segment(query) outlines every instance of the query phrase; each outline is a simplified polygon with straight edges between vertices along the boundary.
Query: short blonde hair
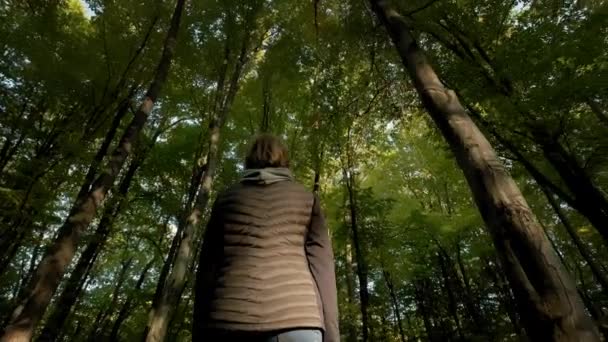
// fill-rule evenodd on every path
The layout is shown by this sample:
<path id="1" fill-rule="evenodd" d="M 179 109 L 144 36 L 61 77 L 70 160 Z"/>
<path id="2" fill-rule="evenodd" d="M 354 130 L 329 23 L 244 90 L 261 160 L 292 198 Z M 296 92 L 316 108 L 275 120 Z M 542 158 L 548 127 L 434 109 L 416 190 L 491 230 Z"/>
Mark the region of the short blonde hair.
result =
<path id="1" fill-rule="evenodd" d="M 289 167 L 288 150 L 286 146 L 281 139 L 273 135 L 267 134 L 262 134 L 257 136 L 253 143 L 245 160 L 245 169 L 254 169 L 272 167 L 282 167 L 287 168 Z"/>

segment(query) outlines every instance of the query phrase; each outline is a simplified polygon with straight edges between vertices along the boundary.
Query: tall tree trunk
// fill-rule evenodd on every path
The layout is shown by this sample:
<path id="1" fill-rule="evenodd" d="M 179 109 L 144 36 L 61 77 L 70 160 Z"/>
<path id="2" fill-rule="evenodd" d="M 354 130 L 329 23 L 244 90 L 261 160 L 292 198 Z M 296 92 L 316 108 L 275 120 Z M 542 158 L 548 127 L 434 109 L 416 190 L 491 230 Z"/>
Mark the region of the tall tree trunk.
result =
<path id="1" fill-rule="evenodd" d="M 345 257 L 345 273 L 347 292 L 347 300 L 349 304 L 354 305 L 354 303 L 356 296 L 354 288 L 353 270 L 354 270 L 351 244 L 347 242 L 346 244 L 344 253 Z M 354 320 L 349 320 L 351 321 L 346 322 L 347 326 L 347 342 L 356 342 L 358 339 L 357 329 Z"/>
<path id="2" fill-rule="evenodd" d="M 24 180 L 18 180 L 15 189 L 21 189 L 25 194 L 22 199 L 14 219 L 14 224 L 10 227 L 8 232 L 3 232 L 0 241 L 0 255 L 5 251 L 12 251 L 11 245 L 18 244 L 18 240 L 25 238 L 29 235 L 31 227 L 31 220 L 32 213 L 29 204 L 30 195 L 37 183 L 57 165 L 59 159 L 52 157 L 55 155 L 48 150 L 44 150 L 38 154 L 30 164 L 34 165 L 26 170 Z M 136 88 L 132 87 L 129 92 L 129 94 L 119 105 L 116 113 L 100 147 L 92 160 L 87 173 L 76 198 L 83 198 L 88 191 L 98 171 L 99 166 L 103 160 L 124 116 L 128 112 L 130 100 Z M 10 262 L 5 253 L 4 259 Z M 9 234 L 8 237 L 3 236 Z"/>
<path id="3" fill-rule="evenodd" d="M 163 341 L 166 337 L 170 319 L 179 301 L 185 285 L 188 271 L 193 259 L 193 245 L 196 229 L 199 225 L 210 198 L 215 170 L 219 159 L 220 131 L 228 116 L 237 93 L 240 79 L 244 68 L 248 60 L 250 45 L 251 32 L 246 29 L 241 48 L 240 53 L 236 60 L 235 66 L 230 79 L 228 91 L 218 110 L 214 111 L 214 115 L 209 126 L 209 146 L 203 175 L 199 191 L 192 209 L 180 220 L 180 224 L 182 233 L 172 269 L 163 289 L 159 302 L 150 310 L 150 317 L 145 333 L 145 341 L 150 342 Z M 247 28 L 251 29 L 259 8 L 259 2 L 249 15 Z"/>
<path id="4" fill-rule="evenodd" d="M 521 341 L 525 341 L 523 334 L 523 329 L 520 318 L 516 310 L 517 304 L 508 285 L 503 271 L 496 262 L 494 267 L 489 259 L 490 258 L 482 258 L 485 262 L 483 269 L 484 272 L 492 282 L 497 290 L 497 296 L 500 304 L 504 309 L 513 327 L 513 331 L 519 337 Z"/>
<path id="5" fill-rule="evenodd" d="M 171 24 L 164 44 L 162 56 L 151 84 L 142 103 L 135 114 L 133 119 L 126 129 L 118 145 L 111 155 L 108 167 L 97 178 L 92 185 L 90 191 L 81 198 L 77 198 L 75 204 L 68 217 L 59 231 L 59 235 L 41 262 L 31 283 L 28 297 L 13 315 L 13 319 L 0 339 L 3 342 L 29 341 L 35 328 L 45 311 L 64 274 L 66 268 L 73 258 L 82 232 L 87 228 L 94 217 L 98 207 L 102 202 L 123 166 L 140 132 L 146 123 L 153 106 L 167 78 L 176 44 L 177 35 L 185 0 L 178 0 L 171 20 Z"/>
<path id="6" fill-rule="evenodd" d="M 183 229 L 177 229 L 182 232 L 176 253 L 175 260 L 171 272 L 164 285 L 157 306 L 152 308 L 145 338 L 147 342 L 158 341 L 163 341 L 166 336 L 169 320 L 176 307 L 177 303 L 185 285 L 188 267 L 192 259 L 193 251 L 193 241 L 196 227 L 198 227 L 209 198 L 213 180 L 213 175 L 219 148 L 219 142 L 220 128 L 216 126 L 218 121 L 214 120 L 211 125 L 210 146 L 206 170 L 204 174 L 201 188 L 197 196 L 193 210 L 185 219 L 183 225 Z"/>
<path id="7" fill-rule="evenodd" d="M 418 312 L 421 317 L 422 315 L 424 325 L 428 340 L 432 342 L 436 341 L 433 323 L 425 300 L 426 295 L 425 286 L 424 282 L 415 280 L 413 285 L 414 289 L 414 296 L 416 300 L 416 307 Z"/>
<path id="8" fill-rule="evenodd" d="M 104 112 L 111 108 L 113 103 L 119 99 L 119 104 L 115 115 L 103 141 L 90 166 L 76 198 L 83 198 L 89 190 L 98 172 L 98 168 L 103 160 L 119 126 L 120 122 L 130 107 L 131 98 L 138 88 L 140 84 L 133 84 L 124 98 L 122 92 L 127 80 L 127 76 L 133 65 L 140 55 L 147 43 L 157 20 L 156 16 L 150 26 L 143 41 L 127 65 L 118 82 L 115 89 L 110 95 L 105 103 L 95 106 L 88 115 L 90 121 L 94 121 L 100 117 L 105 118 Z M 56 166 L 58 160 L 54 159 L 54 154 L 49 147 L 37 154 L 40 158 L 33 158 L 30 169 L 35 170 L 25 174 L 32 178 L 24 183 L 16 186 L 17 189 L 28 189 L 18 212 L 15 224 L 10 228 L 20 230 L 12 234 L 13 238 L 5 238 L 0 233 L 0 256 L 5 251 L 11 251 L 16 249 L 22 239 L 29 236 L 30 224 L 32 213 L 27 207 L 30 193 L 33 186 Z M 85 146 L 97 135 L 95 130 L 89 130 L 86 123 L 79 142 Z M 50 134 L 54 139 L 46 139 L 45 146 L 56 146 L 55 142 L 61 132 Z M 17 142 L 9 152 L 9 159 L 25 137 L 26 133 L 22 133 Z M 69 130 L 69 118 L 61 120 L 60 127 L 65 127 Z M 22 215 L 26 215 L 26 221 L 22 221 Z M 3 255 L 0 260 L 4 259 L 10 252 Z M 6 248 L 5 244 L 10 244 L 10 248 Z M 39 169 L 46 170 L 40 174 Z"/>
<path id="9" fill-rule="evenodd" d="M 518 304 L 528 335 L 535 340 L 572 341 L 600 341 L 597 329 L 585 310 L 574 283 L 567 274 L 517 186 L 497 157 L 495 151 L 468 115 L 453 91 L 446 89 L 440 81 L 400 15 L 387 4 L 386 0 L 371 0 L 373 9 L 387 29 L 409 73 L 426 109 L 450 146 L 471 189 L 476 203 L 491 235 L 510 283 L 514 290 Z"/>
<path id="10" fill-rule="evenodd" d="M 400 310 L 399 306 L 399 302 L 396 295 L 393 282 L 391 276 L 389 272 L 383 269 L 383 274 L 391 299 L 393 308 L 397 321 L 397 325 L 401 342 L 406 342 L 406 337 L 403 328 L 402 319 Z"/>
<path id="11" fill-rule="evenodd" d="M 175 261 L 177 253 L 183 238 L 184 234 L 186 215 L 191 212 L 194 207 L 195 201 L 207 169 L 208 165 L 203 157 L 203 150 L 202 146 L 195 152 L 191 179 L 190 180 L 187 195 L 179 221 L 178 228 L 175 234 L 168 254 L 163 265 L 157 284 L 151 307 L 149 314 L 149 319 L 142 335 L 142 340 L 146 340 L 150 333 L 154 317 L 161 308 L 163 297 L 163 293 L 167 285 L 167 278 Z M 217 113 L 221 108 L 224 98 L 223 93 L 224 89 L 224 85 L 228 71 L 228 62 L 231 57 L 229 48 L 230 36 L 225 38 L 224 59 L 219 71 L 213 107 L 213 113 Z M 166 326 L 163 331 L 166 335 Z M 159 325 L 166 325 L 169 323 L 163 323 Z M 203 145 L 201 140 L 200 145 Z"/>
<path id="12" fill-rule="evenodd" d="M 471 330 L 478 334 L 480 336 L 485 336 L 489 339 L 493 339 L 490 335 L 490 329 L 488 329 L 487 322 L 483 313 L 477 302 L 477 297 L 473 291 L 467 273 L 466 268 L 462 259 L 460 243 L 456 243 L 456 260 L 462 279 L 459 278 L 456 271 L 452 265 L 451 269 L 453 278 L 458 285 L 459 291 L 461 293 L 462 301 L 470 319 Z M 447 254 L 444 250 L 444 255 L 447 256 Z"/>
<path id="13" fill-rule="evenodd" d="M 133 161 L 129 167 L 120 185 L 115 199 L 113 199 L 113 203 L 108 203 L 104 209 L 103 215 L 97 228 L 79 259 L 67 282 L 67 283 L 55 305 L 55 308 L 48 318 L 39 338 L 42 341 L 56 341 L 68 317 L 71 310 L 82 290 L 82 287 L 90 270 L 95 262 L 97 257 L 104 246 L 112 229 L 114 222 L 118 216 L 123 210 L 128 201 L 127 195 L 137 170 L 143 161 L 143 156 Z"/>
<path id="14" fill-rule="evenodd" d="M 179 221 L 178 228 L 174 236 L 169 250 L 162 267 L 157 283 L 155 292 L 153 298 L 150 313 L 150 318 L 142 334 L 142 339 L 145 340 L 149 334 L 151 330 L 152 319 L 156 313 L 161 308 L 164 292 L 167 285 L 167 278 L 176 259 L 177 253 L 183 239 L 185 225 L 181 223 L 185 220 L 182 216 Z M 193 168 L 193 174 L 191 178 L 188 194 L 185 204 L 184 203 L 185 212 L 189 211 L 193 206 L 199 186 L 207 168 L 207 165 L 198 165 L 197 161 L 201 156 L 197 153 L 195 157 L 195 164 Z"/>
<path id="15" fill-rule="evenodd" d="M 450 272 L 448 268 L 452 266 L 449 265 L 450 262 L 440 250 L 437 255 L 442 276 L 443 280 L 443 287 L 448 299 L 448 309 L 450 314 L 454 320 L 456 326 L 456 330 L 458 334 L 459 340 L 464 341 L 465 339 L 464 335 L 462 331 L 462 326 L 458 312 L 458 304 L 456 298 L 455 290 L 453 287 L 453 280 L 451 276 Z"/>
<path id="16" fill-rule="evenodd" d="M 152 308 L 156 308 L 159 304 L 162 296 L 163 289 L 166 283 L 166 281 L 176 256 L 178 246 L 181 239 L 182 232 L 178 230 L 175 234 L 172 240 L 171 245 L 160 272 L 155 291 L 152 301 Z M 148 330 L 144 330 L 144 335 L 146 335 Z"/>
<path id="17" fill-rule="evenodd" d="M 126 319 L 132 307 L 132 304 L 134 300 L 134 294 L 136 294 L 140 291 L 149 271 L 153 265 L 156 258 L 152 258 L 145 266 L 142 270 L 134 288 L 133 293 L 129 295 L 123 304 L 112 327 L 111 331 L 109 335 L 108 340 L 112 342 L 119 340 L 119 331 L 122 324 Z"/>
<path id="18" fill-rule="evenodd" d="M 186 312 L 190 311 L 192 307 L 192 301 L 194 296 L 190 295 L 187 299 L 185 303 L 181 306 L 181 310 L 175 310 L 170 320 L 168 332 L 169 331 L 168 337 L 171 338 L 171 336 L 176 336 L 179 332 L 185 328 L 187 329 L 188 322 L 185 322 Z M 194 273 L 192 269 L 188 278 L 184 287 L 185 288 L 189 286 L 189 282 L 194 279 L 191 277 Z M 180 308 L 180 302 L 177 303 L 177 308 Z M 195 254 L 194 260 L 196 260 L 196 256 Z M 174 323 L 177 321 L 179 324 Z M 181 293 L 183 294 L 185 290 Z"/>
<path id="19" fill-rule="evenodd" d="M 112 295 L 110 304 L 106 308 L 99 320 L 96 321 L 96 326 L 94 330 L 97 336 L 101 336 L 103 338 L 108 324 L 108 320 L 111 316 L 115 308 L 118 303 L 120 292 L 126 279 L 127 279 L 128 271 L 133 261 L 132 257 L 127 260 L 128 261 L 123 262 L 120 270 L 118 276 Z"/>
<path id="20" fill-rule="evenodd" d="M 343 169 L 343 172 L 349 198 L 350 220 L 352 238 L 355 254 L 357 276 L 359 281 L 360 308 L 362 317 L 362 342 L 368 342 L 370 334 L 369 309 L 369 303 L 370 299 L 368 285 L 368 273 L 367 266 L 359 234 L 360 234 L 357 217 L 357 209 L 355 189 L 354 178 L 352 167 L 349 170 Z"/>

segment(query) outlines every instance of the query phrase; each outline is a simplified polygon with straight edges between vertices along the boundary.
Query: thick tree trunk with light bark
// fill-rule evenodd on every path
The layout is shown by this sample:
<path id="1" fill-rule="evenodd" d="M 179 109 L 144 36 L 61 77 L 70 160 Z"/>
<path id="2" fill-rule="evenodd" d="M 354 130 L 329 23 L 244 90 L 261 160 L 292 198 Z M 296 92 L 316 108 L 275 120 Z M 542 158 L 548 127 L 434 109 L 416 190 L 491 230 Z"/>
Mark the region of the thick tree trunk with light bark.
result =
<path id="1" fill-rule="evenodd" d="M 534 340 L 545 341 L 599 341 L 599 334 L 593 322 L 587 314 L 573 281 L 568 275 L 517 186 L 500 161 L 491 145 L 468 115 L 454 92 L 444 87 L 412 35 L 403 18 L 383 0 L 371 0 L 373 9 L 387 29 L 425 107 L 450 146 L 469 185 L 476 203 L 491 235 L 510 284 L 514 290 L 519 309 L 524 321 L 528 335 Z"/>

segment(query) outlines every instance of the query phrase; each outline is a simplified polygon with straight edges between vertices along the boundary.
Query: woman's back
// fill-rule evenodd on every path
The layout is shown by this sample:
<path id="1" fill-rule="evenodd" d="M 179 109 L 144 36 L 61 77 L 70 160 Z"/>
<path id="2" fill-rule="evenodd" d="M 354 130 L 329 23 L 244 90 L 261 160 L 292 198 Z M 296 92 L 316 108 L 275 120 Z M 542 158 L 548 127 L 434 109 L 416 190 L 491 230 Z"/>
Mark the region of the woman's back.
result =
<path id="1" fill-rule="evenodd" d="M 242 182 L 220 195 L 216 203 L 217 220 L 214 224 L 221 226 L 223 250 L 216 275 L 215 286 L 209 309 L 210 325 L 232 330 L 277 330 L 294 327 L 322 328 L 321 306 L 307 260 L 305 246 L 314 200 L 313 195 L 302 186 L 292 181 L 280 181 L 270 184 L 262 184 L 251 182 Z"/>
<path id="2" fill-rule="evenodd" d="M 194 341 L 200 338 L 212 341 L 234 340 L 261 341 L 319 341 L 332 342 L 339 341 L 337 298 L 332 247 L 317 197 L 294 181 L 288 168 L 287 149 L 277 137 L 262 135 L 256 139 L 246 159 L 244 174 L 240 182 L 218 196 L 215 202 L 205 234 L 198 267 L 193 334 Z"/>

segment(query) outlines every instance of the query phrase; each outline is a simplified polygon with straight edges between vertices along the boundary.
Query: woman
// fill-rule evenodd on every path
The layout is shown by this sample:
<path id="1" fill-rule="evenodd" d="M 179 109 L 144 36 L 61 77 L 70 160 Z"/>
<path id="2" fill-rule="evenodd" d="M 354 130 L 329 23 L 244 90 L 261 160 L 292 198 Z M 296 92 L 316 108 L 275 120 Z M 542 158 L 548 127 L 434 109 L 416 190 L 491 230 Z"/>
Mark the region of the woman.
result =
<path id="1" fill-rule="evenodd" d="M 245 161 L 245 170 L 241 181 L 218 196 L 212 210 L 201 252 L 197 277 L 193 337 L 193 341 L 226 341 L 339 342 L 337 299 L 333 255 L 331 244 L 317 197 L 294 181 L 288 166 L 287 148 L 279 139 L 270 135 L 261 135 L 255 141 Z"/>

